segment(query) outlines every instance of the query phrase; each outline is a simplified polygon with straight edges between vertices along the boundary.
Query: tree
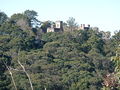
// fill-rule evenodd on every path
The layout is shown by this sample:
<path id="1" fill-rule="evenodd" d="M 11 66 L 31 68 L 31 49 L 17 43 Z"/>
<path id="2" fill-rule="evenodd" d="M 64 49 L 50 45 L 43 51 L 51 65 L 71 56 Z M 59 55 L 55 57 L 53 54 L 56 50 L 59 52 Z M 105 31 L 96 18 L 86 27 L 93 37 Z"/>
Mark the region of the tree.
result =
<path id="1" fill-rule="evenodd" d="M 6 75 L 7 67 L 5 66 L 8 65 L 9 66 L 11 62 L 11 57 L 3 54 L 2 50 L 0 53 L 0 90 L 9 90 L 9 84 L 11 83 L 9 78 L 10 77 Z M 6 64 L 6 65 L 4 64 L 5 62 Z"/>
<path id="2" fill-rule="evenodd" d="M 29 30 L 30 28 L 29 20 L 28 17 L 20 13 L 16 14 L 13 14 L 10 19 L 10 21 L 18 26 L 21 26 L 19 27 L 23 30 Z"/>
<path id="3" fill-rule="evenodd" d="M 0 11 L 0 25 L 4 23 L 8 18 L 6 14 L 5 13 Z"/>
<path id="4" fill-rule="evenodd" d="M 24 11 L 24 16 L 25 14 L 28 18 L 30 22 L 30 26 L 33 27 L 39 27 L 40 26 L 40 22 L 37 18 L 37 16 L 38 16 L 36 11 L 32 10 L 28 10 Z"/>
<path id="5" fill-rule="evenodd" d="M 113 56 L 111 59 L 113 63 L 114 61 L 115 67 L 114 72 L 112 73 L 107 74 L 104 79 L 103 85 L 104 85 L 103 89 L 106 90 L 111 90 L 111 89 L 115 90 L 119 90 L 120 88 L 120 46 L 119 46 L 116 51 L 116 56 Z"/>
<path id="6" fill-rule="evenodd" d="M 119 45 L 120 44 L 119 40 L 120 42 L 120 30 L 119 30 L 117 31 L 116 31 L 114 36 L 113 37 L 113 38 L 117 45 Z"/>
<path id="7" fill-rule="evenodd" d="M 68 21 L 67 19 L 67 23 L 68 25 L 70 30 L 72 31 L 76 29 L 77 29 L 78 26 L 76 22 L 75 23 L 75 18 L 71 17 L 69 17 Z"/>
<path id="8" fill-rule="evenodd" d="M 116 56 L 112 57 L 112 59 L 115 63 L 116 69 L 115 67 L 115 72 L 119 72 L 120 74 L 120 44 L 119 47 L 118 47 L 116 52 Z"/>
<path id="9" fill-rule="evenodd" d="M 108 30 L 107 32 L 101 31 L 100 33 L 102 34 L 102 38 L 106 40 L 110 39 L 111 34 Z"/>

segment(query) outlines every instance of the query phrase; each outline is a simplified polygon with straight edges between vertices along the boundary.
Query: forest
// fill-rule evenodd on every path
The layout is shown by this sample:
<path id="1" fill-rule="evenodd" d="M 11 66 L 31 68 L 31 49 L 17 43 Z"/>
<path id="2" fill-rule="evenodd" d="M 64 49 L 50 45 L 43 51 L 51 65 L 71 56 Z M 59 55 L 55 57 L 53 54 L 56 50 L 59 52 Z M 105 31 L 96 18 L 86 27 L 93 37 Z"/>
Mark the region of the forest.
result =
<path id="1" fill-rule="evenodd" d="M 90 29 L 88 30 L 75 30 L 77 25 L 72 17 L 72 24 L 63 23 L 69 28 L 64 32 L 53 32 L 45 33 L 47 28 L 51 23 L 51 21 L 42 22 L 37 19 L 37 12 L 32 10 L 27 10 L 23 13 L 14 14 L 9 18 L 4 12 L 0 11 L 0 90 L 120 90 L 120 30 L 116 31 L 111 37 L 110 33 L 103 31 Z"/>

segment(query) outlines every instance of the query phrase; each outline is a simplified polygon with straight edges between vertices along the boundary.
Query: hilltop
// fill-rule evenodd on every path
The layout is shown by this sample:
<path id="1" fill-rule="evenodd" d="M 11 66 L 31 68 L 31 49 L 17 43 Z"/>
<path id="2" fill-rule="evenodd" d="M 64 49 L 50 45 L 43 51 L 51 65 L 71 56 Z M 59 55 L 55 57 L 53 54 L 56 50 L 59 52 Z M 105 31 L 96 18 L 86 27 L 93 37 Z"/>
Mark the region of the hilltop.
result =
<path id="1" fill-rule="evenodd" d="M 119 68 L 115 62 L 111 61 L 111 57 L 115 56 L 119 57 L 119 53 L 120 52 L 116 52 L 116 51 L 120 43 L 120 31 L 116 32 L 114 36 L 110 37 L 110 32 L 99 31 L 98 29 L 89 28 L 77 29 L 77 24 L 74 22 L 71 26 L 64 23 L 62 24 L 67 26 L 67 31 L 57 32 L 50 32 L 46 33 L 47 28 L 51 26 L 51 23 L 55 24 L 54 22 L 41 22 L 35 18 L 38 14 L 34 11 L 27 10 L 22 14 L 15 14 L 9 18 L 8 18 L 6 14 L 2 12 L 1 20 L 0 25 L 0 76 L 1 74 L 0 81 L 0 90 L 13 90 L 16 88 L 19 90 L 31 90 L 32 88 L 35 90 L 45 90 L 43 89 L 52 90 L 100 90 L 106 86 L 105 81 L 109 82 L 107 88 L 119 89 L 119 85 L 117 88 L 116 86 L 119 80 L 117 80 L 112 84 L 104 78 L 105 76 L 112 73 L 113 77 L 114 77 L 113 73 L 119 72 Z M 115 71 L 116 66 L 118 71 Z M 117 60 L 120 61 L 118 57 Z"/>

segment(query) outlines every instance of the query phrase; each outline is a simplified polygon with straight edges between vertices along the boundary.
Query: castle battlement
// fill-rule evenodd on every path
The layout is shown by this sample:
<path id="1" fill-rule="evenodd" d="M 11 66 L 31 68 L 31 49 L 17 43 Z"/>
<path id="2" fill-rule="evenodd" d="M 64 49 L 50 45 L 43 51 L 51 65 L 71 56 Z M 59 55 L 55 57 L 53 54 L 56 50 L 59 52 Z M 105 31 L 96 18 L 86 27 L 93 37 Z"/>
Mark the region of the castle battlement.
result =
<path id="1" fill-rule="evenodd" d="M 79 28 L 79 29 L 86 30 L 90 29 L 90 24 L 85 25 L 87 24 L 81 24 Z"/>

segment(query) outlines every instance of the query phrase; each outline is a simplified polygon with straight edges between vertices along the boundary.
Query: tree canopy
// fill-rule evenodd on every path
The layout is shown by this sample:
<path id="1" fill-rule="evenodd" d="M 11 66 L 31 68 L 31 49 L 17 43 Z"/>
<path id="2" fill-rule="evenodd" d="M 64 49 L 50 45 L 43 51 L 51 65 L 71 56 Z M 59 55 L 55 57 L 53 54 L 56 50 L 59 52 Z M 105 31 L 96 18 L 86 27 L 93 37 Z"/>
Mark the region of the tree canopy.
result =
<path id="1" fill-rule="evenodd" d="M 67 19 L 67 23 L 68 25 L 70 30 L 72 31 L 78 28 L 76 27 L 78 26 L 76 22 L 75 23 L 75 18 L 71 17 L 69 17 L 68 21 Z"/>
<path id="2" fill-rule="evenodd" d="M 105 81 L 110 82 L 113 77 L 117 76 L 117 80 L 116 78 L 114 79 L 119 81 L 119 54 L 118 46 L 120 43 L 120 38 L 119 40 L 120 30 L 114 36 L 107 38 L 107 39 L 103 37 L 105 32 L 97 31 L 91 29 L 89 30 L 76 30 L 68 32 L 55 32 L 43 33 L 37 34 L 43 27 L 45 31 L 50 24 L 50 22 L 44 22 L 41 28 L 35 27 L 36 33 L 30 28 L 25 28 L 25 26 L 32 27 L 26 23 L 31 23 L 30 19 L 36 19 L 37 13 L 33 11 L 28 10 L 23 13 L 13 14 L 9 19 L 9 20 L 1 24 L 0 29 L 0 90 L 42 90 L 46 89 L 47 90 L 100 90 L 106 88 L 112 89 L 112 88 L 116 89 L 116 85 L 119 83 L 115 81 L 115 84 L 111 84 L 106 87 Z M 72 24 L 76 26 L 74 18 Z M 111 57 L 113 57 L 114 61 L 111 61 Z M 109 78 L 105 76 L 110 75 Z M 119 90 L 119 86 L 117 89 Z M 117 67 L 117 72 L 116 70 Z"/>
<path id="3" fill-rule="evenodd" d="M 6 14 L 5 13 L 0 11 L 0 25 L 4 23 L 8 18 Z"/>

